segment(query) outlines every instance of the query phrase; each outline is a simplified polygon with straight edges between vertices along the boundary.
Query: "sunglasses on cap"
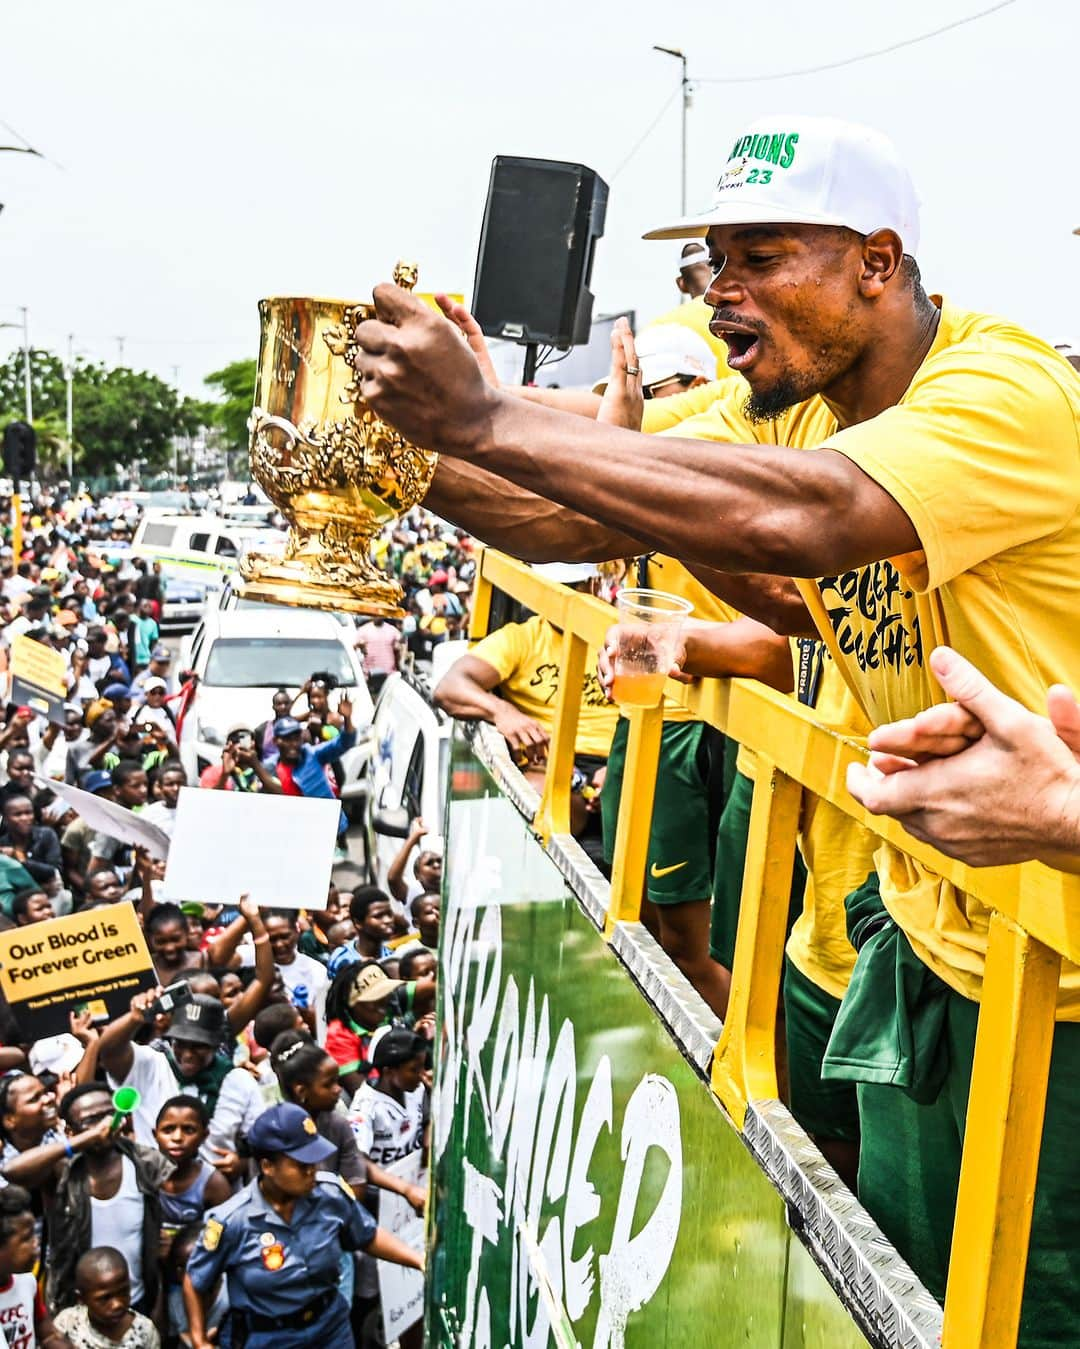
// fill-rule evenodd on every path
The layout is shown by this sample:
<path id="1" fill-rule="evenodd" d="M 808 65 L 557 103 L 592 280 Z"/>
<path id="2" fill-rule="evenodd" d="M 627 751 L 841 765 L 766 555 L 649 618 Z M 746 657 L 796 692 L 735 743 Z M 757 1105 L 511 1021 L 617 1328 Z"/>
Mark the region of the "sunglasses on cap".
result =
<path id="1" fill-rule="evenodd" d="M 676 383 L 685 389 L 689 388 L 697 377 L 692 375 L 677 374 L 658 381 L 651 385 L 643 387 L 642 394 L 644 399 L 648 400 L 658 396 L 657 391 L 661 390 Z"/>

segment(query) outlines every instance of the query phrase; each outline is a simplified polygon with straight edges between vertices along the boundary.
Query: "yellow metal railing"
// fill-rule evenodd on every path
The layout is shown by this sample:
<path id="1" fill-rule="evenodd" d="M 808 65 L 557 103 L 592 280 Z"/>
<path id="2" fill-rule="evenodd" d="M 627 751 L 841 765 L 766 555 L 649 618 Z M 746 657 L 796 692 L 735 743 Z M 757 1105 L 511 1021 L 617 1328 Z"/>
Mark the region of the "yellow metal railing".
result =
<path id="1" fill-rule="evenodd" d="M 758 756 L 728 1016 L 714 1055 L 711 1085 L 732 1118 L 741 1128 L 749 1101 L 776 1098 L 775 1031 L 792 865 L 803 790 L 823 798 L 992 909 L 952 1244 L 942 1342 L 946 1349 L 1008 1349 L 1017 1338 L 1062 957 L 1080 965 L 1080 879 L 1035 864 L 974 870 L 917 842 L 894 821 L 870 816 L 845 790 L 846 766 L 866 756 L 860 746 L 816 725 L 810 710 L 754 681 L 702 680 L 690 686 L 668 681 L 666 693 Z M 479 561 L 471 636 L 487 632 L 492 587 L 507 593 L 553 623 L 563 634 L 560 684 L 544 794 L 534 825 L 543 838 L 569 831 L 571 770 L 584 665 L 615 619 L 610 605 L 538 578 L 527 566 L 488 549 Z M 606 932 L 619 922 L 639 920 L 660 742 L 661 716 L 659 708 L 633 710 L 619 813 Z"/>

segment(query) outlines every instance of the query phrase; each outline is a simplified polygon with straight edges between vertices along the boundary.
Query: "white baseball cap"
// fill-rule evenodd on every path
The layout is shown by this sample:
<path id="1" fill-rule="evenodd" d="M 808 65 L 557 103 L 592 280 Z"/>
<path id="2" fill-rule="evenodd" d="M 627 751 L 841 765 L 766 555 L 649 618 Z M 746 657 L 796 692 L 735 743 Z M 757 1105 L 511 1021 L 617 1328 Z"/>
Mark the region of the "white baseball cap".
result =
<path id="1" fill-rule="evenodd" d="M 645 239 L 703 237 L 713 225 L 802 223 L 846 227 L 864 235 L 885 227 L 899 234 L 906 254 L 915 255 L 919 240 L 919 205 L 914 186 L 890 139 L 874 129 L 837 119 L 799 116 L 772 116 L 755 121 L 735 140 L 708 211 L 648 230 Z"/>
<path id="2" fill-rule="evenodd" d="M 683 324 L 676 322 L 650 325 L 636 338 L 636 348 L 643 386 L 647 387 L 675 376 L 700 377 L 716 379 L 716 354 L 701 335 Z"/>
<path id="3" fill-rule="evenodd" d="M 677 376 L 710 380 L 717 379 L 717 355 L 701 335 L 683 323 L 673 320 L 648 326 L 635 338 L 635 347 L 644 389 Z M 609 378 L 606 376 L 592 385 L 592 392 L 603 395 Z"/>

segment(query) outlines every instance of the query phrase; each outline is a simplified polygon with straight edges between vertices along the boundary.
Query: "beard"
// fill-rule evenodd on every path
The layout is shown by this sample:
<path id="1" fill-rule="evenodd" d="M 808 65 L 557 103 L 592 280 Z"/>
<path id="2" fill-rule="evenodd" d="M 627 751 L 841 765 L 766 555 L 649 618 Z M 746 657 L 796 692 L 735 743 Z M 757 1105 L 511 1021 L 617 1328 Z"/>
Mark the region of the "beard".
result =
<path id="1" fill-rule="evenodd" d="M 790 408 L 812 396 L 816 389 L 804 390 L 791 375 L 786 375 L 766 389 L 750 392 L 743 405 L 743 415 L 754 425 L 774 420 Z"/>

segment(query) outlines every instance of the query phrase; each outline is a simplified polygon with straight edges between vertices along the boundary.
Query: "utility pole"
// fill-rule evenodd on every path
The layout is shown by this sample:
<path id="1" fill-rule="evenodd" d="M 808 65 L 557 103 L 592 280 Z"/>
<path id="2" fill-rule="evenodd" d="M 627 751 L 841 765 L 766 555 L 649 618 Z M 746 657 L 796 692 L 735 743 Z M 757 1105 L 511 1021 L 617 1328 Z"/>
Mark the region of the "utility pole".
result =
<path id="1" fill-rule="evenodd" d="M 688 75 L 688 59 L 680 49 L 669 48 L 653 44 L 653 50 L 673 56 L 681 62 L 681 93 L 682 97 L 681 124 L 681 159 L 680 204 L 681 213 L 685 215 L 687 208 L 687 144 L 688 114 L 691 98 L 690 83 Z"/>
<path id="2" fill-rule="evenodd" d="M 177 490 L 178 478 L 179 454 L 178 444 L 179 438 L 175 433 L 172 438 L 173 461 L 172 466 L 173 490 Z M 180 386 L 179 376 L 181 368 L 177 365 L 172 365 L 174 387 L 179 398 Z"/>
<path id="3" fill-rule="evenodd" d="M 122 335 L 116 338 L 118 349 L 118 364 L 122 364 L 124 357 L 124 343 L 125 339 Z"/>
<path id="4" fill-rule="evenodd" d="M 66 426 L 67 448 L 67 472 L 69 484 L 73 481 L 73 411 L 74 335 L 69 333 L 68 337 L 67 360 L 65 371 L 66 381 Z"/>
<path id="5" fill-rule="evenodd" d="M 25 398 L 26 422 L 32 425 L 33 419 L 31 369 L 31 362 L 28 323 L 28 306 L 18 306 L 22 316 Z"/>

